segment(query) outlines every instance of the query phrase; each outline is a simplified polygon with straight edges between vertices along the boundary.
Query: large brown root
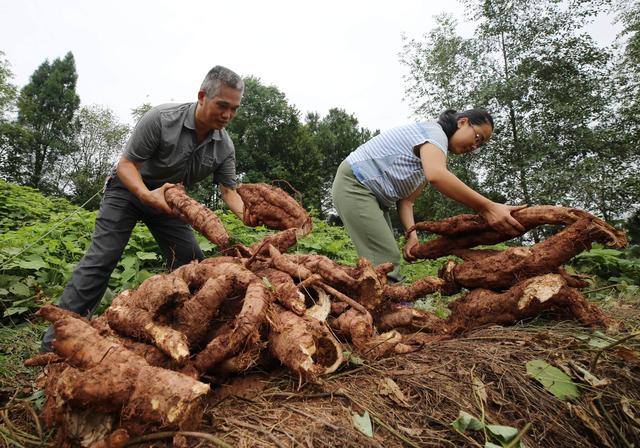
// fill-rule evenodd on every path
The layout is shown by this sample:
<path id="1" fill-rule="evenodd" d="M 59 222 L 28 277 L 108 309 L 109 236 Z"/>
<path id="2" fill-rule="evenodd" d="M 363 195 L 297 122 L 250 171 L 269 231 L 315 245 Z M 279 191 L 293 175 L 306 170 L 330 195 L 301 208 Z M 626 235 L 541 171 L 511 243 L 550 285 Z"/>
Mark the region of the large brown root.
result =
<path id="1" fill-rule="evenodd" d="M 299 289 L 294 282 L 291 276 L 284 272 L 274 269 L 268 268 L 255 273 L 257 276 L 267 279 L 270 285 L 271 293 L 274 294 L 276 301 L 285 308 L 293 312 L 298 315 L 304 314 L 306 310 L 305 301 L 305 296 Z"/>
<path id="2" fill-rule="evenodd" d="M 122 334 L 151 342 L 172 358 L 179 362 L 184 362 L 189 356 L 187 340 L 183 334 L 165 325 L 159 324 L 155 319 L 160 310 L 174 303 L 182 303 L 189 295 L 189 289 L 187 285 L 181 278 L 171 275 L 157 275 L 148 279 L 134 292 L 126 291 L 117 296 L 113 301 L 106 314 L 110 327 Z"/>
<path id="3" fill-rule="evenodd" d="M 299 264 L 296 259 L 285 255 L 276 247 L 270 244 L 268 248 L 271 262 L 274 268 L 287 273 L 292 277 L 300 280 L 304 280 L 312 276 L 313 272 L 308 268 Z"/>
<path id="4" fill-rule="evenodd" d="M 452 254 L 461 258 L 465 261 L 481 262 L 487 258 L 497 255 L 504 252 L 500 250 L 484 249 L 457 249 L 451 252 Z M 562 276 L 570 287 L 577 288 L 584 288 L 590 285 L 589 280 L 591 276 L 583 274 L 571 274 L 561 267 L 555 270 L 550 270 L 551 273 L 557 273 Z"/>
<path id="5" fill-rule="evenodd" d="M 457 332 L 466 331 L 487 324 L 513 324 L 517 321 L 539 315 L 542 311 L 551 309 L 560 310 L 587 325 L 612 327 L 616 324 L 609 318 L 596 306 L 590 303 L 576 290 L 568 287 L 561 275 L 555 274 L 548 274 L 528 279 L 519 283 L 504 293 L 498 293 L 485 289 L 475 289 L 462 298 L 453 302 L 449 306 L 452 311 L 447 323 L 451 332 Z"/>
<path id="6" fill-rule="evenodd" d="M 126 349 L 118 343 L 100 336 L 97 330 L 84 321 L 75 317 L 70 313 L 66 316 L 48 304 L 37 313 L 54 323 L 56 335 L 52 348 L 73 367 L 62 367 L 55 376 L 49 378 L 47 396 L 49 401 L 47 417 L 50 422 L 62 423 L 68 410 L 92 406 L 94 410 L 102 413 L 119 412 L 123 421 L 134 419 L 159 427 L 194 428 L 199 422 L 202 411 L 203 399 L 209 390 L 208 386 L 178 372 L 149 366 L 143 358 Z"/>
<path id="7" fill-rule="evenodd" d="M 387 356 L 392 353 L 404 353 L 412 350 L 402 344 L 402 335 L 396 331 L 392 330 L 382 334 L 378 334 L 373 324 L 373 317 L 368 313 L 363 313 L 351 308 L 342 313 L 338 318 L 330 320 L 330 325 L 338 334 L 350 338 L 352 343 L 359 351 L 364 356 L 371 359 Z"/>
<path id="8" fill-rule="evenodd" d="M 234 279 L 233 275 L 223 275 L 216 277 L 212 277 L 207 280 L 199 291 L 183 304 L 175 313 L 175 321 L 174 328 L 179 332 L 185 335 L 188 341 L 190 348 L 199 345 L 207 334 L 211 320 L 216 314 L 220 306 L 225 299 L 232 296 L 234 292 Z"/>
<path id="9" fill-rule="evenodd" d="M 194 261 L 173 271 L 172 275 L 181 278 L 189 285 L 190 289 L 196 291 L 200 289 L 208 279 L 224 275 L 232 276 L 234 283 L 234 290 L 236 293 L 246 290 L 247 287 L 256 277 L 251 271 L 244 267 L 240 261 L 234 258 L 229 261 L 224 257 L 219 257 L 225 259 L 222 263 L 208 262 L 216 258 L 205 260 L 201 262 Z"/>
<path id="10" fill-rule="evenodd" d="M 255 280 L 248 285 L 242 309 L 236 318 L 233 329 L 216 337 L 196 356 L 195 365 L 200 372 L 204 372 L 219 363 L 235 354 L 250 333 L 256 329 L 264 320 L 268 306 L 272 300 L 272 296 L 268 291 L 262 280 Z"/>
<path id="11" fill-rule="evenodd" d="M 293 247 L 304 234 L 302 230 L 298 228 L 291 228 L 266 237 L 262 240 L 252 245 L 249 250 L 252 256 L 268 256 L 269 252 L 269 246 L 273 246 L 283 253 Z"/>
<path id="12" fill-rule="evenodd" d="M 237 190 L 244 203 L 244 212 L 243 221 L 246 225 L 253 226 L 264 225 L 272 229 L 283 230 L 294 228 L 301 228 L 306 235 L 311 231 L 312 223 L 310 216 L 291 196 L 278 187 L 262 183 L 255 184 L 241 184 Z"/>
<path id="13" fill-rule="evenodd" d="M 389 285 L 385 277 L 393 267 L 390 263 L 374 267 L 364 258 L 355 266 L 343 266 L 324 256 L 283 254 L 304 232 L 307 214 L 297 216 L 296 226 L 260 241 L 249 248 L 237 247 L 237 257 L 216 257 L 182 266 L 169 275 L 157 276 L 143 283 L 137 290 L 120 293 L 104 316 L 88 323 L 78 316 L 54 307 L 44 307 L 39 313 L 55 324 L 57 338 L 53 344 L 57 355 L 31 359 L 32 364 L 44 364 L 52 374 L 48 378 L 45 418 L 59 427 L 58 444 L 82 440 L 86 446 L 121 446 L 131 436 L 154 428 L 189 428 L 199 419 L 205 388 L 196 380 L 206 371 L 209 381 L 257 366 L 273 367 L 274 356 L 302 379 L 311 380 L 335 370 L 342 361 L 342 349 L 324 321 L 339 335 L 349 339 L 362 356 L 376 358 L 413 351 L 418 347 L 487 324 L 510 324 L 548 310 L 577 319 L 587 325 L 604 325 L 614 329 L 615 323 L 572 288 L 584 286 L 584 279 L 564 272 L 560 266 L 595 241 L 615 245 L 625 242 L 624 236 L 588 213 L 556 207 L 533 207 L 515 213 L 527 229 L 547 222 L 566 226 L 562 232 L 530 248 L 511 248 L 505 251 L 469 250 L 466 244 L 505 239 L 472 215 L 452 218 L 430 228 L 447 235 L 422 247 L 448 250 L 464 259 L 464 263 L 447 262 L 437 278 L 426 277 L 411 284 Z M 398 307 L 394 302 L 411 301 L 435 291 L 447 295 L 464 288 L 511 289 L 501 293 L 483 289 L 476 289 L 450 305 L 453 314 L 445 321 L 428 312 Z M 257 223 L 269 214 L 267 200 L 261 196 L 254 206 L 246 206 L 247 220 Z M 286 201 L 279 205 L 272 226 L 281 225 L 294 214 Z M 269 194 L 274 190 L 250 187 L 247 191 Z"/>
<path id="14" fill-rule="evenodd" d="M 545 224 L 560 225 L 569 225 L 582 218 L 597 218 L 589 213 L 578 209 L 546 205 L 541 206 L 532 206 L 513 212 L 512 216 L 520 222 L 526 230 Z M 485 220 L 479 215 L 471 214 L 463 214 L 437 221 L 425 221 L 417 223 L 406 232 L 408 233 L 413 230 L 426 231 L 447 236 L 453 236 L 490 231 L 494 231 Z"/>
<path id="15" fill-rule="evenodd" d="M 215 213 L 189 196 L 181 185 L 176 185 L 165 190 L 165 200 L 175 214 L 188 223 L 210 241 L 220 247 L 227 247 L 229 240 L 229 236 L 221 221 Z"/>
<path id="16" fill-rule="evenodd" d="M 237 354 L 223 361 L 210 369 L 211 373 L 218 376 L 226 376 L 235 373 L 243 372 L 256 366 L 261 362 L 262 351 L 267 344 L 262 341 L 260 333 L 256 329 L 250 333 L 245 341 L 244 348 Z"/>
<path id="17" fill-rule="evenodd" d="M 270 321 L 269 346 L 271 353 L 296 374 L 310 381 L 320 375 L 334 372 L 343 362 L 342 347 L 323 324 L 312 318 L 298 316 L 277 306 L 272 306 L 269 316 Z"/>
<path id="18" fill-rule="evenodd" d="M 521 235 L 513 235 L 503 234 L 490 228 L 482 218 L 476 215 L 461 215 L 436 222 L 425 222 L 416 224 L 416 229 L 433 231 L 445 236 L 415 246 L 411 252 L 415 257 L 425 259 L 433 259 L 452 254 L 455 250 L 468 248 L 480 245 L 491 245 L 506 241 Z M 550 206 L 537 206 L 527 208 L 514 212 L 513 216 L 524 226 L 527 231 L 537 226 L 545 224 L 562 225 L 570 225 L 579 220 L 586 219 L 597 222 L 600 227 L 608 233 L 608 237 L 603 240 L 603 244 L 613 247 L 623 247 L 627 244 L 625 234 L 609 226 L 605 222 L 582 210 Z M 447 229 L 451 226 L 451 230 Z"/>
<path id="19" fill-rule="evenodd" d="M 511 248 L 492 256 L 480 260 L 464 262 L 456 266 L 453 270 L 453 276 L 456 283 L 470 289 L 479 287 L 493 289 L 507 288 L 521 280 L 531 277 L 556 271 L 565 263 L 578 253 L 590 249 L 592 242 L 604 243 L 610 240 L 611 234 L 610 227 L 600 220 L 586 219 L 580 219 L 563 230 L 542 242 L 530 247 Z"/>
<path id="20" fill-rule="evenodd" d="M 445 321 L 431 313 L 413 308 L 404 307 L 399 309 L 389 311 L 383 314 L 376 319 L 376 327 L 382 331 L 399 328 L 406 328 L 411 330 L 444 335 L 448 332 Z"/>
<path id="21" fill-rule="evenodd" d="M 427 276 L 414 282 L 414 283 L 405 285 L 401 284 L 388 284 L 384 286 L 384 292 L 383 290 L 384 299 L 395 302 L 404 301 L 412 301 L 429 294 L 439 291 L 445 283 L 443 279 L 436 277 L 431 277 Z"/>

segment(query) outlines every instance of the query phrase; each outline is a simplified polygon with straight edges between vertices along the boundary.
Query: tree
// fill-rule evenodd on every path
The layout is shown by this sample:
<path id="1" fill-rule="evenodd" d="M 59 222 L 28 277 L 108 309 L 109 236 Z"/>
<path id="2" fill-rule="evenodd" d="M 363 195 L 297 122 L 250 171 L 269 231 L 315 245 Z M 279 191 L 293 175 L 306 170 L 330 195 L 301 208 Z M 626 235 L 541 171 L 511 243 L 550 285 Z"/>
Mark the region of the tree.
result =
<path id="1" fill-rule="evenodd" d="M 0 123 L 4 122 L 9 119 L 8 115 L 13 109 L 16 97 L 17 90 L 15 86 L 10 82 L 13 77 L 13 74 L 11 70 L 9 61 L 6 60 L 4 52 L 0 51 Z"/>
<path id="2" fill-rule="evenodd" d="M 57 192 L 56 186 L 48 178 L 48 173 L 54 172 L 56 164 L 61 157 L 74 151 L 73 137 L 77 129 L 74 115 L 79 106 L 80 100 L 75 91 L 77 76 L 73 54 L 69 52 L 63 59 L 56 59 L 51 63 L 47 60 L 38 67 L 31 77 L 29 82 L 20 92 L 18 100 L 18 114 L 17 125 L 21 126 L 21 139 L 12 145 L 20 160 L 20 166 L 13 166 L 16 171 L 11 175 L 19 182 L 53 194 Z"/>
<path id="3" fill-rule="evenodd" d="M 0 177 L 9 180 L 9 176 L 4 173 L 10 172 L 15 162 L 12 157 L 13 142 L 19 139 L 18 130 L 16 130 L 10 120 L 10 116 L 14 109 L 17 91 L 16 87 L 10 82 L 13 77 L 9 61 L 5 59 L 4 53 L 0 51 Z"/>
<path id="4" fill-rule="evenodd" d="M 306 128 L 312 136 L 314 144 L 320 151 L 320 172 L 322 192 L 321 205 L 321 211 L 325 212 L 332 207 L 330 193 L 331 185 L 337 169 L 341 162 L 354 150 L 372 137 L 372 133 L 367 129 L 358 126 L 358 121 L 355 116 L 337 108 L 332 108 L 322 120 L 317 113 L 308 113 L 306 121 Z"/>
<path id="5" fill-rule="evenodd" d="M 457 22 L 450 14 L 436 15 L 436 26 L 424 36 L 424 42 L 403 37 L 405 42 L 400 62 L 409 68 L 409 73 L 405 77 L 407 95 L 414 108 L 414 115 L 422 119 L 435 119 L 446 109 L 463 110 L 477 105 L 474 101 L 475 88 L 485 76 L 484 65 L 480 62 L 483 55 L 474 39 L 464 39 L 456 34 Z M 436 220 L 457 214 L 470 212 L 466 207 L 446 197 L 428 185 L 414 205 L 414 215 L 417 220 Z M 478 165 L 478 156 L 470 154 L 463 157 L 450 157 L 448 161 L 449 169 L 468 185 L 479 190 L 477 172 L 483 170 Z"/>
<path id="6" fill-rule="evenodd" d="M 236 147 L 238 170 L 241 180 L 248 183 L 257 182 L 275 183 L 290 193 L 299 192 L 302 196 L 304 207 L 320 209 L 322 196 L 321 155 L 310 134 L 300 120 L 298 110 L 288 102 L 284 94 L 274 86 L 265 86 L 256 77 L 249 77 L 245 80 L 245 91 L 241 107 L 237 115 L 228 128 Z"/>
<path id="7" fill-rule="evenodd" d="M 611 52 L 598 46 L 583 30 L 605 2 L 545 0 L 518 2 L 510 0 L 465 0 L 465 8 L 479 22 L 473 39 L 465 40 L 456 35 L 454 23 L 441 18 L 440 27 L 429 35 L 426 43 L 413 42 L 404 49 L 404 61 L 410 69 L 407 93 L 414 96 L 414 104 L 435 104 L 440 97 L 440 105 L 471 106 L 485 107 L 493 114 L 496 125 L 491 142 L 479 152 L 477 162 L 471 167 L 479 175 L 480 191 L 489 192 L 515 203 L 556 203 L 587 208 L 609 218 L 625 210 L 615 210 L 632 180 L 627 171 L 615 169 L 616 164 L 630 162 L 630 153 L 619 145 L 612 149 L 605 122 L 611 111 Z M 597 190 L 598 201 L 584 192 Z M 426 92 L 437 92 L 436 101 Z M 594 160 L 601 161 L 596 168 Z"/>
<path id="8" fill-rule="evenodd" d="M 94 195 L 102 189 L 105 179 L 112 170 L 118 155 L 123 149 L 130 130 L 128 126 L 120 123 L 112 111 L 104 107 L 94 105 L 80 108 L 76 117 L 80 127 L 74 138 L 74 144 L 77 150 L 63 157 L 60 165 L 64 167 L 58 189 L 67 193 L 75 204 L 85 204 L 86 209 L 97 209 L 99 205 L 99 197 Z"/>
<path id="9" fill-rule="evenodd" d="M 150 103 L 146 102 L 135 108 L 131 109 L 131 115 L 136 123 L 140 120 L 145 113 L 149 111 L 153 107 Z"/>

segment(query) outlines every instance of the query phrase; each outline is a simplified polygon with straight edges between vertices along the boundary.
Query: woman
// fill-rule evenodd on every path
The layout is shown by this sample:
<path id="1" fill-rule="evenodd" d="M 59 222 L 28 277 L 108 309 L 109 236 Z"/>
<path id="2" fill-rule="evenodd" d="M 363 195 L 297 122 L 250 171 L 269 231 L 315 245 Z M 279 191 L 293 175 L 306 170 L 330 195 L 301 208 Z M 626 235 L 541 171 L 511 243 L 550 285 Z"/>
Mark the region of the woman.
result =
<path id="1" fill-rule="evenodd" d="M 464 154 L 479 148 L 491 137 L 494 125 L 492 117 L 483 109 L 471 109 L 461 113 L 451 110 L 444 111 L 437 120 L 401 126 L 379 134 L 353 151 L 339 166 L 333 183 L 332 194 L 334 205 L 356 247 L 358 255 L 367 258 L 375 265 L 391 261 L 396 267 L 388 276 L 391 281 L 400 281 L 400 252 L 394 237 L 388 209 L 396 204 L 401 223 L 406 230 L 415 224 L 413 213 L 413 204 L 428 182 L 443 194 L 475 210 L 496 230 L 514 235 L 525 230 L 510 213 L 526 206 L 511 206 L 493 202 L 470 188 L 447 169 L 447 155 L 449 151 L 455 154 Z M 415 260 L 410 251 L 418 242 L 417 234 L 415 230 L 408 235 L 404 250 L 404 259 L 410 262 Z"/>

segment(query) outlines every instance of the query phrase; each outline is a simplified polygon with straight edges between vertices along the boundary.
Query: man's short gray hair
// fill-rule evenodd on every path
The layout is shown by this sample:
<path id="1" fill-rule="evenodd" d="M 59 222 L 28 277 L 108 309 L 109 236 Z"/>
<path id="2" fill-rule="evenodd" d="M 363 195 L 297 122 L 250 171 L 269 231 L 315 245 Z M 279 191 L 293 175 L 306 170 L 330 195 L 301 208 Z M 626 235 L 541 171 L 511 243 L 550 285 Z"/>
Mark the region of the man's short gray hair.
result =
<path id="1" fill-rule="evenodd" d="M 244 90 L 244 83 L 241 77 L 234 72 L 223 66 L 215 66 L 208 72 L 203 81 L 200 90 L 204 91 L 209 100 L 217 95 L 223 85 L 243 92 Z"/>

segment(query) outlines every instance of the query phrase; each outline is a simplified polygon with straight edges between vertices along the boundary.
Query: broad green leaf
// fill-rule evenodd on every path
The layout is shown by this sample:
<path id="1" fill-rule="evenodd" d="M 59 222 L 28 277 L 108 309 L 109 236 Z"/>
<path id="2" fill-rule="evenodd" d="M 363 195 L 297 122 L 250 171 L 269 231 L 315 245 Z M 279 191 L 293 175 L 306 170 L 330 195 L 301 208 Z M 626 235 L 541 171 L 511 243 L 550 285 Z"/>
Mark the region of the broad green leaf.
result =
<path id="1" fill-rule="evenodd" d="M 137 283 L 141 283 L 149 278 L 155 274 L 146 270 L 142 270 L 138 272 L 136 276 L 136 281 Z"/>
<path id="2" fill-rule="evenodd" d="M 373 430 L 371 420 L 368 411 L 365 411 L 361 417 L 358 413 L 352 413 L 352 420 L 355 428 L 365 435 L 372 438 L 373 436 Z"/>
<path id="3" fill-rule="evenodd" d="M 14 247 L 6 247 L 1 250 L 6 254 L 11 255 L 16 255 L 20 253 L 22 249 Z"/>
<path id="4" fill-rule="evenodd" d="M 137 265 L 138 261 L 138 259 L 134 256 L 129 255 L 123 258 L 120 263 L 124 268 L 126 270 L 131 268 L 136 265 Z"/>
<path id="5" fill-rule="evenodd" d="M 526 372 L 543 385 L 545 389 L 557 397 L 564 400 L 578 398 L 579 394 L 576 384 L 572 382 L 570 377 L 557 368 L 552 366 L 540 359 L 530 361 L 526 363 Z"/>
<path id="6" fill-rule="evenodd" d="M 15 283 L 9 287 L 9 291 L 17 296 L 23 297 L 27 297 L 31 295 L 31 292 L 28 286 L 27 286 L 23 283 Z"/>
<path id="7" fill-rule="evenodd" d="M 484 424 L 474 416 L 466 412 L 461 410 L 457 419 L 450 424 L 454 427 L 453 428 L 462 433 L 466 432 L 468 430 L 476 431 L 484 428 Z"/>
<path id="8" fill-rule="evenodd" d="M 126 269 L 122 272 L 121 279 L 123 283 L 129 283 L 131 279 L 133 279 L 136 275 L 138 271 L 134 269 Z"/>
<path id="9" fill-rule="evenodd" d="M 22 314 L 30 310 L 29 309 L 28 307 L 10 307 L 12 308 L 8 308 L 3 314 L 3 317 L 9 317 L 9 316 Z"/>
<path id="10" fill-rule="evenodd" d="M 484 446 L 484 448 L 503 448 L 503 446 L 495 444 L 491 442 L 486 442 Z"/>
<path id="11" fill-rule="evenodd" d="M 156 253 L 139 251 L 136 254 L 139 260 L 156 260 L 158 257 Z"/>
<path id="12" fill-rule="evenodd" d="M 501 442 L 509 443 L 518 433 L 517 429 L 513 427 L 500 425 L 486 425 L 486 429 L 492 434 Z"/>
<path id="13" fill-rule="evenodd" d="M 0 288 L 0 296 L 5 296 L 9 294 L 9 291 L 8 290 L 4 288 Z"/>
<path id="14" fill-rule="evenodd" d="M 343 355 L 346 361 L 351 364 L 356 365 L 363 365 L 364 363 L 363 359 L 359 357 L 352 352 L 348 350 L 344 350 L 346 351 L 343 351 Z"/>
<path id="15" fill-rule="evenodd" d="M 21 260 L 16 263 L 17 266 L 24 269 L 37 270 L 46 268 L 51 267 L 39 256 L 34 256 L 27 260 Z"/>
<path id="16" fill-rule="evenodd" d="M 199 240 L 198 243 L 200 247 L 203 252 L 208 252 L 212 250 L 216 247 L 214 244 L 207 240 Z"/>

